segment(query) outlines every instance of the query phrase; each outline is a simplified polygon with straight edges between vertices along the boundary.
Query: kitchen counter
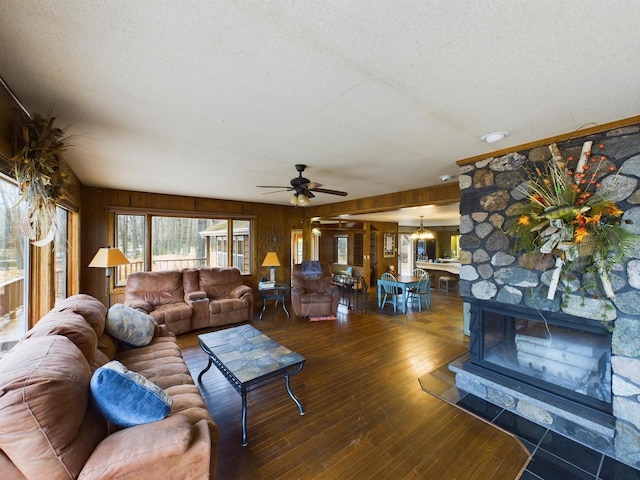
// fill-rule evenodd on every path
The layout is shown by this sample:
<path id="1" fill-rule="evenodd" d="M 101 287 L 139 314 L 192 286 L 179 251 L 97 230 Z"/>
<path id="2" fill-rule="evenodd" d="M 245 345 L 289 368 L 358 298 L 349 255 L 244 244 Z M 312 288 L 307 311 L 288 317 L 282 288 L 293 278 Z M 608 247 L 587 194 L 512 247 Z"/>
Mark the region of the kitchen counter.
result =
<path id="1" fill-rule="evenodd" d="M 425 270 L 442 271 L 457 275 L 459 275 L 461 263 L 459 262 L 445 262 L 441 263 L 431 262 L 421 262 L 419 261 L 415 264 L 417 268 L 421 268 Z"/>

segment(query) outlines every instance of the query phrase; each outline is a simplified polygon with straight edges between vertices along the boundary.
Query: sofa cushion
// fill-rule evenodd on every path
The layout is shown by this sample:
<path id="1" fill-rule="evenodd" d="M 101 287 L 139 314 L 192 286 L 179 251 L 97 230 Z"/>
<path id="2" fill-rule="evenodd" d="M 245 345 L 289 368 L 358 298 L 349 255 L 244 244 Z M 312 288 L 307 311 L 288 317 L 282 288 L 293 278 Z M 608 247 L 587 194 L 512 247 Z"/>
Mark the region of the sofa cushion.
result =
<path id="1" fill-rule="evenodd" d="M 230 298 L 232 290 L 243 283 L 240 271 L 236 268 L 231 268 L 203 268 L 199 270 L 199 286 L 198 290 L 204 291 L 210 299 Z"/>
<path id="2" fill-rule="evenodd" d="M 122 304 L 115 304 L 109 310 L 107 315 L 106 330 L 113 337 L 129 345 L 139 347 L 149 344 L 153 338 L 156 327 L 156 322 L 151 316 L 141 311 L 126 306 Z"/>
<path id="3" fill-rule="evenodd" d="M 192 307 L 185 303 L 181 302 L 172 304 L 164 305 L 158 307 L 149 314 L 151 315 L 159 325 L 166 325 L 169 330 L 177 335 L 191 330 Z"/>
<path id="4" fill-rule="evenodd" d="M 68 338 L 58 335 L 28 338 L 0 359 L 0 383 L 2 390 L 0 403 L 0 448 L 28 479 L 61 479 L 76 478 L 93 450 L 107 434 L 106 423 L 88 406 L 89 386 L 91 375 L 89 365 L 82 353 Z"/>
<path id="5" fill-rule="evenodd" d="M 159 387 L 138 373 L 129 370 L 121 363 L 117 361 L 112 361 L 95 371 L 90 381 L 92 398 L 98 410 L 103 414 L 106 419 L 119 426 L 128 427 L 153 422 L 164 418 L 171 412 L 171 397 Z"/>
<path id="6" fill-rule="evenodd" d="M 172 385 L 193 384 L 193 379 L 183 359 L 179 346 L 172 337 L 161 337 L 153 340 L 150 345 L 118 353 L 117 359 L 127 368 L 143 375 L 164 390 Z"/>
<path id="7" fill-rule="evenodd" d="M 107 310 L 105 306 L 97 299 L 87 294 L 76 294 L 60 301 L 51 311 L 56 312 L 71 311 L 82 316 L 93 329 L 98 338 L 104 333 Z"/>
<path id="8" fill-rule="evenodd" d="M 155 308 L 161 305 L 165 305 L 180 302 L 184 302 L 184 291 L 181 271 L 168 271 L 164 272 L 137 272 L 130 274 L 127 278 L 125 293 L 125 304 L 129 304 L 130 301 L 143 301 Z"/>
<path id="9" fill-rule="evenodd" d="M 118 346 L 117 340 L 112 337 L 106 332 L 98 338 L 98 344 L 97 349 L 108 357 L 109 361 L 115 358 Z"/>
<path id="10" fill-rule="evenodd" d="M 25 339 L 36 337 L 55 335 L 61 335 L 66 337 L 74 343 L 82 352 L 89 363 L 93 360 L 97 347 L 97 340 L 96 333 L 81 315 L 70 311 L 66 312 L 62 311 L 52 311 L 47 314 L 25 335 Z"/>
<path id="11" fill-rule="evenodd" d="M 144 425 L 134 429 L 122 430 L 114 433 L 102 442 L 93 453 L 82 472 L 80 479 L 118 479 L 122 478 L 137 479 L 162 478 L 166 479 L 179 478 L 192 478 L 189 471 L 171 471 L 171 467 L 175 468 L 175 458 L 181 458 L 192 444 L 194 431 L 188 419 L 181 415 L 175 415 L 161 422 Z M 163 471 L 151 477 L 145 472 L 135 472 L 136 467 L 142 466 L 147 467 L 146 463 L 151 461 Z M 123 444 L 129 445 L 127 449 L 122 448 Z"/>

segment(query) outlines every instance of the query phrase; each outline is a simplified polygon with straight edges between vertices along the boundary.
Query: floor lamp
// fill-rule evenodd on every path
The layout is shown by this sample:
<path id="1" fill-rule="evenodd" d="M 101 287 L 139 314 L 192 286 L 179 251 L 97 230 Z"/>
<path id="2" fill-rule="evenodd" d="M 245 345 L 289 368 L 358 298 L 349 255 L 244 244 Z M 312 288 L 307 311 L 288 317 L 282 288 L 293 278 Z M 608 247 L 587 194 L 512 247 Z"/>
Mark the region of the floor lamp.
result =
<path id="1" fill-rule="evenodd" d="M 108 310 L 110 307 L 110 279 L 113 271 L 113 267 L 130 263 L 128 260 L 119 248 L 106 247 L 100 248 L 88 266 L 90 267 L 105 268 L 106 280 L 105 290 L 107 306 Z"/>

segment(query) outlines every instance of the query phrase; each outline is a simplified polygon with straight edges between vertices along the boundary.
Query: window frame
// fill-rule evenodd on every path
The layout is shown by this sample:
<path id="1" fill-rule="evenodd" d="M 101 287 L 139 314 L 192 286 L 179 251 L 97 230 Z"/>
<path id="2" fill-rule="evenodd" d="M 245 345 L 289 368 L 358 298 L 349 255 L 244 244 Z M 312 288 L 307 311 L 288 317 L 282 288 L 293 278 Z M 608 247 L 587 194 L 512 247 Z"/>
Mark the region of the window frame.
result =
<path id="1" fill-rule="evenodd" d="M 125 215 L 144 217 L 144 246 L 142 271 L 151 271 L 152 261 L 152 248 L 153 244 L 152 221 L 153 217 L 166 217 L 190 219 L 217 220 L 227 221 L 226 234 L 220 238 L 225 246 L 226 267 L 233 267 L 235 256 L 234 247 L 237 243 L 234 233 L 234 221 L 248 221 L 247 241 L 249 245 L 244 250 L 249 253 L 251 257 L 249 261 L 243 263 L 249 267 L 247 273 L 241 269 L 241 276 L 252 276 L 256 270 L 255 261 L 255 234 L 256 228 L 255 215 L 240 215 L 224 213 L 192 212 L 142 209 L 117 207 L 108 207 L 107 211 L 111 213 L 114 245 L 118 245 L 118 216 Z M 116 273 L 113 277 L 114 287 L 124 287 L 126 283 L 126 277 L 131 271 L 122 276 L 123 267 L 117 267 Z M 218 239 L 214 236 L 211 242 L 218 242 Z"/>

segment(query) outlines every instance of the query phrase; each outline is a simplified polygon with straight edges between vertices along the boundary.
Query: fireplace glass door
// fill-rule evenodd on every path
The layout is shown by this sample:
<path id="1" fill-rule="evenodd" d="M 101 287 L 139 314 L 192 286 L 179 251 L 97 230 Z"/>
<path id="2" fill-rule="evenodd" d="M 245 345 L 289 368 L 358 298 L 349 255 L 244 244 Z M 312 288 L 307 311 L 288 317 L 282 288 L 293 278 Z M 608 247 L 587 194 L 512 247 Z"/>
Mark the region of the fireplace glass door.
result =
<path id="1" fill-rule="evenodd" d="M 482 313 L 482 361 L 495 366 L 501 371 L 509 370 L 514 378 L 565 396 L 572 397 L 586 396 L 600 402 L 611 403 L 611 340 L 609 332 L 599 332 L 585 331 L 576 324 L 576 328 L 556 325 L 547 322 L 512 316 L 484 309 Z"/>

